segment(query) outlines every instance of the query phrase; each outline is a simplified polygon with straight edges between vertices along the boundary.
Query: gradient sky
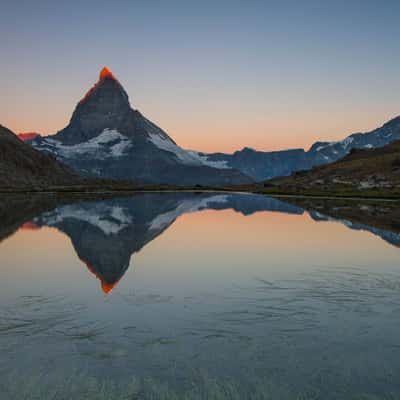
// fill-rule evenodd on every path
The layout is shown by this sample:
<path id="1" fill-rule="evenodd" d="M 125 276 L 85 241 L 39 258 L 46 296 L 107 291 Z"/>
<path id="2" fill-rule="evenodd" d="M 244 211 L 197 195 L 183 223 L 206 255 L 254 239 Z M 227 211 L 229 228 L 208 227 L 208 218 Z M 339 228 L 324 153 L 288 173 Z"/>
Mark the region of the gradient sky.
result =
<path id="1" fill-rule="evenodd" d="M 77 102 L 97 79 L 99 71 L 105 64 L 113 71 L 128 92 L 132 104 L 165 130 L 183 147 L 207 151 L 232 151 L 246 146 L 267 150 L 310 146 L 315 140 L 336 140 L 354 132 L 371 130 L 400 113 L 400 26 L 399 22 L 400 4 L 399 0 L 295 1 L 173 1 L 113 1 L 3 0 L 1 4 L 0 45 L 1 63 L 0 86 L 0 122 L 16 132 L 37 131 L 46 134 L 54 133 L 66 125 Z"/>

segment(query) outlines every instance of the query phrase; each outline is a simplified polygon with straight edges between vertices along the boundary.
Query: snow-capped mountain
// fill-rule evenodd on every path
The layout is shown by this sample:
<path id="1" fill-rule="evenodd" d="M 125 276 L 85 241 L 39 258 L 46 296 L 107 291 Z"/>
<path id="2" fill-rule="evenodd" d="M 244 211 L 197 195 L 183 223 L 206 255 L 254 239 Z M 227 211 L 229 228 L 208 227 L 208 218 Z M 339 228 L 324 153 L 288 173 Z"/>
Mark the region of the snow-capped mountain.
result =
<path id="1" fill-rule="evenodd" d="M 251 177 L 257 181 L 262 181 L 270 179 L 274 177 L 290 175 L 293 171 L 308 170 L 315 166 L 331 163 L 336 161 L 349 154 L 352 149 L 370 149 L 382 147 L 395 141 L 400 140 L 400 117 L 396 117 L 379 128 L 367 133 L 356 133 L 351 135 L 340 141 L 330 142 L 315 142 L 308 151 L 301 149 L 297 149 L 268 152 L 259 151 L 249 148 L 245 148 L 232 154 L 218 153 L 206 154 L 202 152 L 197 154 L 209 162 L 216 162 L 229 168 L 234 168 Z"/>
<path id="2" fill-rule="evenodd" d="M 310 148 L 309 152 L 310 156 L 315 158 L 319 157 L 320 163 L 330 163 L 338 160 L 349 154 L 352 149 L 367 149 L 380 148 L 400 139 L 400 116 L 387 122 L 381 127 L 366 133 L 356 133 L 351 135 L 340 141 L 328 142 L 317 142 Z"/>
<path id="3" fill-rule="evenodd" d="M 139 111 L 131 108 L 127 93 L 108 68 L 103 68 L 98 81 L 87 93 L 76 107 L 68 126 L 54 135 L 45 137 L 38 137 L 29 142 L 38 150 L 48 153 L 68 165 L 85 174 L 121 180 L 127 180 L 142 183 L 190 185 L 217 185 L 246 183 L 252 180 L 238 171 L 208 160 L 197 153 L 182 149 L 161 129 L 142 115 Z"/>

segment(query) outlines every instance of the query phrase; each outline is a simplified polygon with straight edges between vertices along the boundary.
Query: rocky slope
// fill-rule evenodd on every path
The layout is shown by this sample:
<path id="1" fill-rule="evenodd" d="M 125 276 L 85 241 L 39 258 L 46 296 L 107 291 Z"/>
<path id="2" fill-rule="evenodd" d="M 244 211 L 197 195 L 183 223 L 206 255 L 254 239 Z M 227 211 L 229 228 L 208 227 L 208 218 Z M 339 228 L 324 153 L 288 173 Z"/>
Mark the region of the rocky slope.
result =
<path id="1" fill-rule="evenodd" d="M 71 185 L 84 183 L 84 180 L 75 172 L 70 168 L 57 161 L 53 158 L 34 149 L 29 145 L 19 140 L 15 134 L 8 129 L 0 125 L 0 188 L 45 188 L 52 185 Z"/>

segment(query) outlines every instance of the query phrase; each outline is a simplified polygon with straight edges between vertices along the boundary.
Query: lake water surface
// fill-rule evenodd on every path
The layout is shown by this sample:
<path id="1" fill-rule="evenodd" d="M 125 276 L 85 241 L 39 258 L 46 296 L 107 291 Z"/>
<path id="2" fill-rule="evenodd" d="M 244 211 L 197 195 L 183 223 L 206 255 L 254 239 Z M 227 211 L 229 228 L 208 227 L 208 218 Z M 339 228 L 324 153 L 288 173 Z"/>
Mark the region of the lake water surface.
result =
<path id="1" fill-rule="evenodd" d="M 74 200 L 35 206 L 33 199 L 10 200 L 4 207 L 0 227 L 0 399 L 8 399 L 380 399 L 400 399 L 400 233 L 371 219 L 346 219 L 314 209 L 302 209 L 290 199 L 280 200 L 257 195 L 216 193 L 150 193 L 121 198 Z M 371 210 L 372 205 L 353 202 L 346 209 Z"/>

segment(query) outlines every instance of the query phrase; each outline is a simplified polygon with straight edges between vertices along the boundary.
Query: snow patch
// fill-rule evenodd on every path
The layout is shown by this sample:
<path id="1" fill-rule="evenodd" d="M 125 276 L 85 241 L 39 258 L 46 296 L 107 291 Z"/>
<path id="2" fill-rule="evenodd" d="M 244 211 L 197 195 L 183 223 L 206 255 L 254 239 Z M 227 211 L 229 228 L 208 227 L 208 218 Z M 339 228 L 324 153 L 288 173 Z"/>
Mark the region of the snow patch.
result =
<path id="1" fill-rule="evenodd" d="M 328 144 L 319 146 L 315 149 L 316 152 L 317 150 L 317 152 L 322 150 L 331 145 L 331 143 Z"/>
<path id="2" fill-rule="evenodd" d="M 198 158 L 201 163 L 207 166 L 209 166 L 215 168 L 223 169 L 227 169 L 231 168 L 227 165 L 227 160 L 223 160 L 213 161 L 208 159 L 209 156 L 205 154 L 201 154 L 195 151 L 191 151 L 189 150 L 187 151 L 195 157 Z"/>
<path id="3" fill-rule="evenodd" d="M 101 230 L 104 234 L 109 235 L 115 234 L 127 227 L 133 222 L 130 216 L 125 214 L 123 208 L 101 205 L 94 207 L 80 207 L 76 205 L 67 205 L 44 214 L 38 218 L 45 222 L 46 226 L 55 226 L 67 219 L 73 219 L 85 222 Z"/>
<path id="4" fill-rule="evenodd" d="M 321 213 L 316 211 L 314 211 L 308 214 L 312 217 L 312 215 L 316 216 L 317 217 L 322 221 L 329 222 L 337 222 L 342 224 L 350 228 L 354 225 L 353 224 L 351 221 L 345 219 L 335 218 L 332 217 Z"/>
<path id="5" fill-rule="evenodd" d="M 111 157 L 116 158 L 122 157 L 125 153 L 132 145 L 131 140 L 117 131 L 118 130 L 105 129 L 101 134 L 87 141 L 73 145 L 65 145 L 56 139 L 48 138 L 43 138 L 40 143 L 33 143 L 33 146 L 37 149 L 44 150 L 65 158 L 73 158 L 82 155 L 88 155 L 94 158 L 102 159 Z"/>
<path id="6" fill-rule="evenodd" d="M 160 133 L 149 133 L 148 131 L 149 140 L 160 149 L 167 151 L 174 154 L 178 160 L 183 163 L 188 165 L 207 166 L 220 169 L 225 169 L 229 168 L 226 161 L 214 161 L 208 160 L 208 156 L 200 154 L 198 152 L 189 150 L 185 150 L 178 146 L 171 140 L 166 136 L 165 136 Z"/>
<path id="7" fill-rule="evenodd" d="M 340 141 L 333 141 L 328 143 L 324 145 L 319 146 L 314 150 L 319 151 L 320 151 L 328 148 L 338 144 L 342 146 L 344 148 L 342 149 L 347 149 L 351 144 L 354 140 L 354 138 L 352 137 L 348 137 Z M 337 154 L 337 151 L 335 150 L 332 151 L 336 154 Z"/>
<path id="8" fill-rule="evenodd" d="M 359 186 L 360 189 L 365 189 L 372 188 L 376 186 L 374 182 L 368 181 L 360 181 L 358 186 Z"/>
<path id="9" fill-rule="evenodd" d="M 177 218 L 182 214 L 196 212 L 202 210 L 207 209 L 211 203 L 220 203 L 222 204 L 228 201 L 228 195 L 216 195 L 211 197 L 200 199 L 188 199 L 183 201 L 174 209 L 166 213 L 162 214 L 158 216 L 148 225 L 151 230 L 157 229 L 158 230 L 168 226 Z"/>
<path id="10" fill-rule="evenodd" d="M 344 148 L 347 148 L 354 140 L 354 138 L 352 137 L 348 137 L 346 138 L 340 142 L 338 143 L 341 143 Z"/>
<path id="11" fill-rule="evenodd" d="M 157 133 L 156 134 L 148 133 L 150 141 L 157 147 L 162 150 L 167 151 L 174 154 L 178 160 L 188 165 L 201 165 L 201 163 L 198 159 L 194 157 L 188 152 L 178 146 L 172 141 L 167 137 Z"/>

